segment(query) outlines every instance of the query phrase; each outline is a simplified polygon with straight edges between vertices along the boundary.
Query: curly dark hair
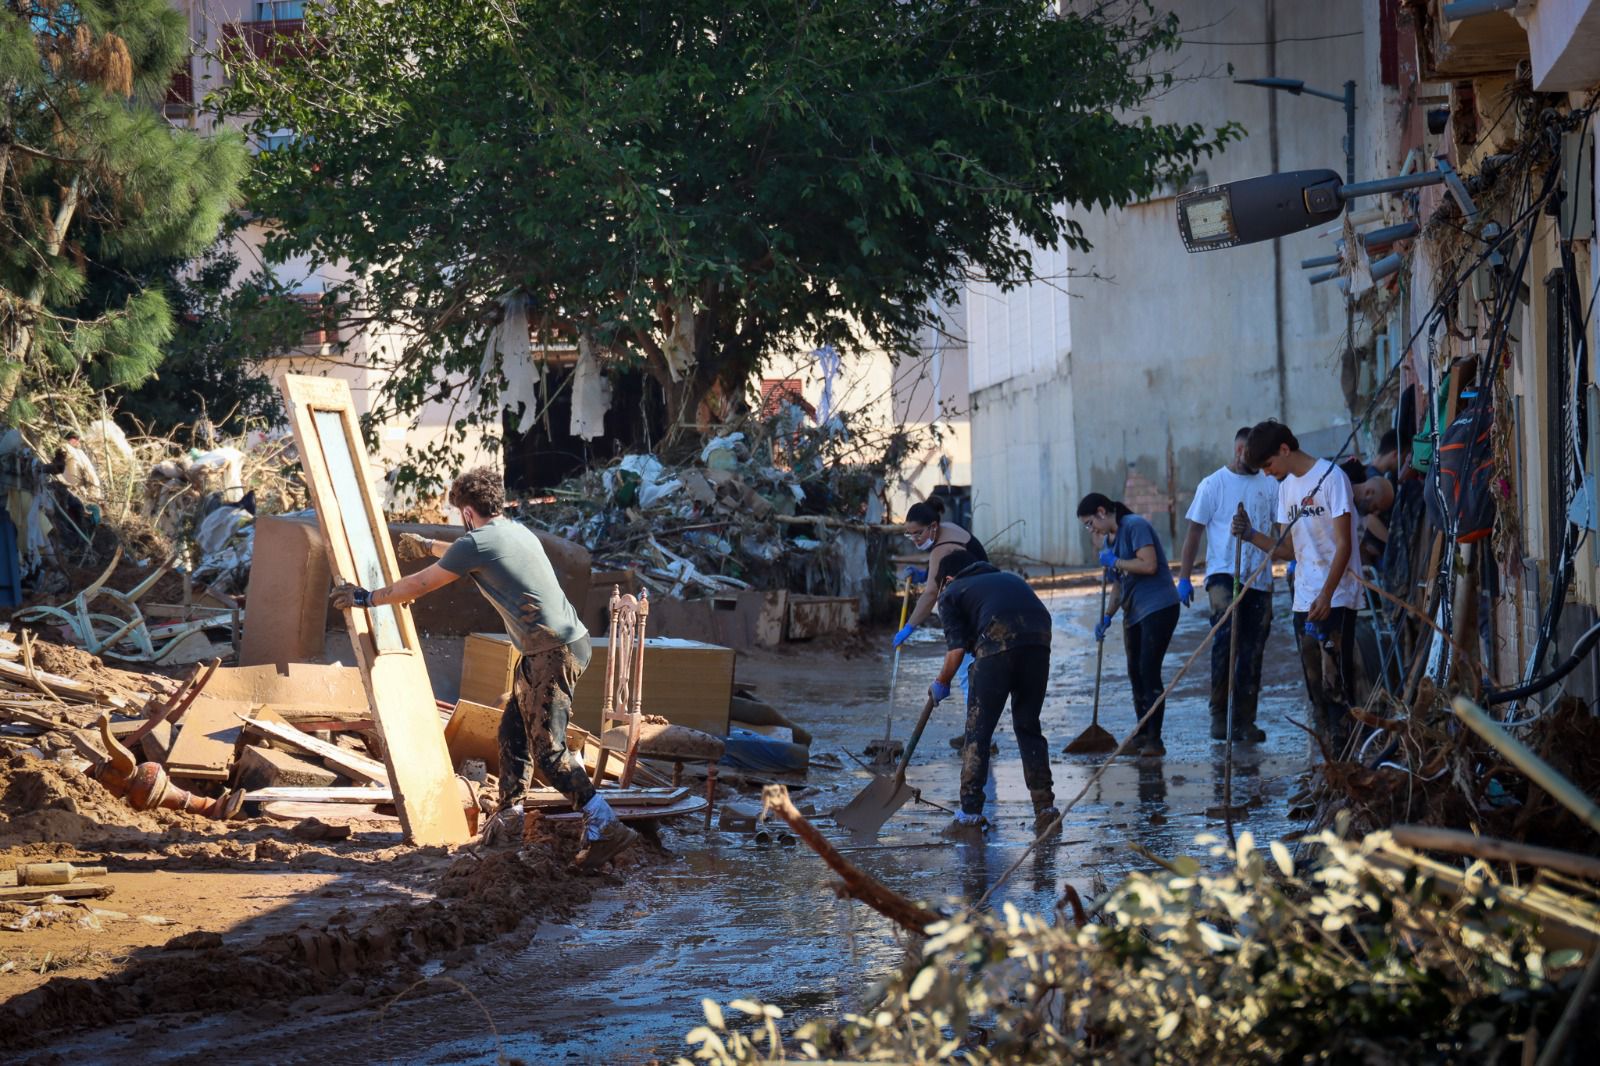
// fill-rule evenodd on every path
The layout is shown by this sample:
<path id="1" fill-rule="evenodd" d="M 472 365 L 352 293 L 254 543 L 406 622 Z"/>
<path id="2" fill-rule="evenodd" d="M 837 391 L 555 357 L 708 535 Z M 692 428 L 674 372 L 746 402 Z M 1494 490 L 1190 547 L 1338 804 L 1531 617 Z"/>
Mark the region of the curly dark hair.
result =
<path id="1" fill-rule="evenodd" d="M 451 506 L 458 508 L 469 506 L 479 515 L 486 519 L 500 514 L 504 506 L 505 494 L 501 475 L 490 467 L 481 466 L 463 472 L 453 481 L 448 494 L 448 501 Z"/>

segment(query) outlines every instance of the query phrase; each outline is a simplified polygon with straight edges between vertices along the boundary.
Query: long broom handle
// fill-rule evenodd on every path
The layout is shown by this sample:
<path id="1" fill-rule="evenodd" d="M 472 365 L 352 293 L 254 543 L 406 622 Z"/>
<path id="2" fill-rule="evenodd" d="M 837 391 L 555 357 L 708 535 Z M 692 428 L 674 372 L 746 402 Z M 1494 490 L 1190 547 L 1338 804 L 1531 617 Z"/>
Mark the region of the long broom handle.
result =
<path id="1" fill-rule="evenodd" d="M 1097 641 L 1097 656 L 1095 682 L 1092 713 L 1092 727 L 1098 727 L 1098 710 L 1100 702 L 1104 646 L 1104 640 Z M 1108 580 L 1107 573 L 1103 567 L 1100 594 L 1100 616 L 1097 620 L 1097 624 L 1104 619 Z"/>
<path id="2" fill-rule="evenodd" d="M 907 744 L 895 776 L 895 785 L 897 790 L 904 782 L 909 763 L 936 704 L 934 699 L 930 693 L 925 703 L 913 732 Z"/>
<path id="3" fill-rule="evenodd" d="M 1239 618 L 1237 612 L 1230 622 L 1230 642 L 1227 679 L 1226 734 L 1224 792 L 1224 820 L 1230 846 L 1236 846 L 1233 824 L 1232 781 L 1233 773 L 1234 709 L 1237 699 L 1236 668 L 1239 632 Z M 1234 537 L 1233 593 L 1236 600 L 1242 599 L 1242 583 L 1241 579 L 1243 542 L 1241 538 Z M 1242 502 L 1238 506 L 1238 513 L 1245 514 Z"/>

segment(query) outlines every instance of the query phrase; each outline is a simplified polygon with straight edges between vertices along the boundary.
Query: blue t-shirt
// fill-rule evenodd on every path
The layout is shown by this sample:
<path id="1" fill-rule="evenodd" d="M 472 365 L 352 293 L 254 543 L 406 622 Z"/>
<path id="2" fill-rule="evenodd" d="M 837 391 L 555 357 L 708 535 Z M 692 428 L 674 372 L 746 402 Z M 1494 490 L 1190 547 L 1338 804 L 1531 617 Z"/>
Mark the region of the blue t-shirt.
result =
<path id="1" fill-rule="evenodd" d="M 1153 612 L 1179 603 L 1175 583 L 1162 545 L 1153 528 L 1147 520 L 1137 515 L 1130 515 L 1120 520 L 1112 546 L 1118 559 L 1133 560 L 1142 547 L 1153 546 L 1158 568 L 1153 576 L 1119 572 L 1120 585 L 1125 625 L 1134 625 Z"/>

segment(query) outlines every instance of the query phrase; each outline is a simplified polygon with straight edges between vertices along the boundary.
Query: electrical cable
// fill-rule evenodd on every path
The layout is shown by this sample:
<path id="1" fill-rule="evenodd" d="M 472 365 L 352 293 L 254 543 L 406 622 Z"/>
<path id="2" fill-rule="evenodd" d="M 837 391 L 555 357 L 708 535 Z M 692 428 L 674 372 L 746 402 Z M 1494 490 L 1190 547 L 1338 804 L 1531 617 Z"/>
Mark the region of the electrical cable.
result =
<path id="1" fill-rule="evenodd" d="M 1546 674 L 1516 687 L 1486 694 L 1484 701 L 1487 707 L 1520 700 L 1543 691 L 1563 678 L 1579 665 L 1600 638 L 1600 622 L 1579 637 L 1567 659 Z"/>

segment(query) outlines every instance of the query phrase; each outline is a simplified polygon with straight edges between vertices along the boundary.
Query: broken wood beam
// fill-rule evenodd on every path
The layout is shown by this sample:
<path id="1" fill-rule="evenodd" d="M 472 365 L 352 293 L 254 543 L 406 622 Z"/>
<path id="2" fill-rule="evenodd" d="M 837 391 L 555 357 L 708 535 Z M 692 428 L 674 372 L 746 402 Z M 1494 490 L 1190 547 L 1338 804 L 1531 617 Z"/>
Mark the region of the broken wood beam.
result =
<path id="1" fill-rule="evenodd" d="M 262 718 L 249 718 L 239 715 L 246 731 L 272 737 L 320 757 L 352 776 L 367 779 L 387 787 L 391 784 L 386 768 L 381 762 L 326 742 L 302 732 L 292 726 Z"/>
<path id="2" fill-rule="evenodd" d="M 1411 848 L 1469 855 L 1479 859 L 1512 863 L 1552 870 L 1594 882 L 1600 882 L 1600 859 L 1570 852 L 1493 838 L 1486 838 L 1464 831 L 1417 825 L 1399 825 L 1390 829 L 1396 842 Z"/>
<path id="3" fill-rule="evenodd" d="M 924 936 L 929 926 L 942 920 L 940 916 L 884 885 L 849 862 L 796 808 L 783 785 L 768 785 L 763 792 L 763 809 L 778 814 L 798 837 L 816 852 L 830 868 L 842 878 L 841 890 L 843 894 L 862 902 L 902 927 Z"/>
<path id="4" fill-rule="evenodd" d="M 1458 696 L 1452 701 L 1453 710 L 1468 726 L 1543 790 L 1577 816 L 1593 831 L 1600 834 L 1600 808 L 1569 780 L 1543 760 L 1524 744 L 1513 737 L 1481 708 L 1467 698 Z"/>

